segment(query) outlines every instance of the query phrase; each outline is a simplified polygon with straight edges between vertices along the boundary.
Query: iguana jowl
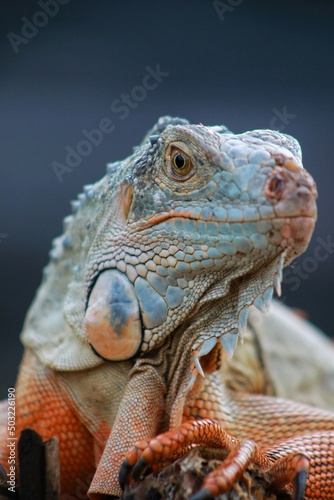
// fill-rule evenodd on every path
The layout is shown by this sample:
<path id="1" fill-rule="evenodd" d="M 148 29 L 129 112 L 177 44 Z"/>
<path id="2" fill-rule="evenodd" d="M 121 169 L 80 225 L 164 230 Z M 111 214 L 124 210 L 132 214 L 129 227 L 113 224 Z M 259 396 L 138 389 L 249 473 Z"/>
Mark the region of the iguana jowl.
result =
<path id="1" fill-rule="evenodd" d="M 65 220 L 64 234 L 55 240 L 43 281 L 25 322 L 22 339 L 26 349 L 17 384 L 17 430 L 32 426 L 46 439 L 56 434 L 60 440 L 62 491 L 75 496 L 79 481 L 88 485 L 90 498 L 121 494 L 118 476 L 121 467 L 121 483 L 129 480 L 133 471 L 135 476 L 148 464 L 170 458 L 193 443 L 229 447 L 233 464 L 207 478 L 203 486 L 203 495 L 228 490 L 251 460 L 270 471 L 273 482 L 283 486 L 308 471 L 306 498 L 334 498 L 334 414 L 298 403 L 253 392 L 275 393 L 275 375 L 268 366 L 267 381 L 254 390 L 253 379 L 262 376 L 244 364 L 244 379 L 233 387 L 233 373 L 241 372 L 229 360 L 240 336 L 251 334 L 247 324 L 248 312 L 253 304 L 263 312 L 269 307 L 274 286 L 279 293 L 283 266 L 305 250 L 311 236 L 316 218 L 316 186 L 302 167 L 299 145 L 292 137 L 268 130 L 258 130 L 235 135 L 222 126 L 191 125 L 184 119 L 166 117 L 159 120 L 133 155 L 122 162 L 111 164 L 105 177 L 85 191 L 73 205 L 74 215 Z M 288 340 L 287 351 L 293 351 L 293 338 L 301 338 L 306 347 L 314 342 L 325 360 L 316 367 L 323 375 L 334 376 L 332 367 L 327 368 L 334 356 L 323 339 L 281 307 L 276 306 L 265 320 L 253 312 L 252 335 L 270 336 L 271 324 Z M 324 394 L 323 404 L 328 406 L 334 398 L 321 388 L 310 387 L 310 392 Z M 309 383 L 308 367 L 296 377 Z M 172 429 L 172 434 L 149 440 Z M 1 461 L 6 468 L 6 453 L 4 449 Z M 296 399 L 302 401 L 308 397 L 297 393 Z"/>

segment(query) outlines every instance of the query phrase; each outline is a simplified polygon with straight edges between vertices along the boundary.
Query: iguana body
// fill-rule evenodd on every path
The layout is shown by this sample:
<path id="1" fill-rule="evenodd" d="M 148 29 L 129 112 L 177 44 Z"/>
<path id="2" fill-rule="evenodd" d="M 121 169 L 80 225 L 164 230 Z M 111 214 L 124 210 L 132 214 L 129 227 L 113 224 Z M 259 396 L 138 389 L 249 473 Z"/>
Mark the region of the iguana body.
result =
<path id="1" fill-rule="evenodd" d="M 262 311 L 269 306 L 274 286 L 279 290 L 282 268 L 305 249 L 312 233 L 316 216 L 314 181 L 302 168 L 299 144 L 290 137 L 270 131 L 256 131 L 234 136 L 224 127 L 206 127 L 167 117 L 161 119 L 129 159 L 109 166 L 106 176 L 93 186 L 88 186 L 73 207 L 75 216 L 65 219 L 64 235 L 56 239 L 44 279 L 27 318 L 22 336 L 26 349 L 17 385 L 17 432 L 26 427 L 33 427 L 46 439 L 54 435 L 60 438 L 62 488 L 69 498 L 77 498 L 90 485 L 90 498 L 121 494 L 118 474 L 125 457 L 121 475 L 125 481 L 143 450 L 142 464 L 167 459 L 184 446 L 176 431 L 184 421 L 213 418 L 231 435 L 241 439 L 251 439 L 264 448 L 250 457 L 266 469 L 281 459 L 281 470 L 272 469 L 273 482 L 283 484 L 310 467 L 305 498 L 331 499 L 334 495 L 333 457 L 334 439 L 334 414 L 269 396 L 282 396 L 333 409 L 334 352 L 324 338 L 281 306 L 275 306 L 267 317 L 253 310 L 247 327 L 248 310 L 253 304 Z M 193 438 L 204 429 L 201 443 L 211 444 L 218 430 L 210 421 L 200 422 L 184 433 Z M 161 446 L 160 440 L 145 443 L 127 453 L 138 440 L 150 438 L 174 428 L 175 448 Z M 218 479 L 204 486 L 213 494 L 230 487 L 236 479 L 229 474 L 226 484 L 216 491 Z M 230 360 L 240 334 L 245 336 L 245 343 Z M 300 366 L 304 349 L 310 365 Z M 239 453 L 248 455 L 253 444 L 247 444 Z M 272 346 L 281 346 L 279 335 L 288 344 L 281 349 Z M 233 440 L 234 452 L 238 454 L 239 444 Z M 6 468 L 6 451 L 0 460 Z"/>

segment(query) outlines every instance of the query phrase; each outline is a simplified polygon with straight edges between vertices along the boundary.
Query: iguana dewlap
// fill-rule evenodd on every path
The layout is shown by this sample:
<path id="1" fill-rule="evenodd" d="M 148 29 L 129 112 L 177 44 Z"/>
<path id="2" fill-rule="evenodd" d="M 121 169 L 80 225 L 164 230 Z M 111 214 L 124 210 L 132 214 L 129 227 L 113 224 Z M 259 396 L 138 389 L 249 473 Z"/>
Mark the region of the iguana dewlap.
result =
<path id="1" fill-rule="evenodd" d="M 302 166 L 300 147 L 292 137 L 266 129 L 235 135 L 222 126 L 190 125 L 186 120 L 167 117 L 160 119 L 128 159 L 109 165 L 105 178 L 87 187 L 73 204 L 73 215 L 64 220 L 64 234 L 55 241 L 42 283 L 26 319 L 22 336 L 25 352 L 17 384 L 17 434 L 25 427 L 33 427 L 46 439 L 56 434 L 60 439 L 62 498 L 79 498 L 87 488 L 92 499 L 121 494 L 118 473 L 124 483 L 148 464 L 166 460 L 195 443 L 231 448 L 231 465 L 206 480 L 203 492 L 213 495 L 230 488 L 251 460 L 270 472 L 274 485 L 289 487 L 297 476 L 301 493 L 303 479 L 308 474 L 305 498 L 334 499 L 334 413 L 301 404 L 305 402 L 334 410 L 334 350 L 320 334 L 279 304 L 263 315 L 270 305 L 274 286 L 279 294 L 283 268 L 307 248 L 316 221 L 316 185 Z M 246 340 L 230 359 L 241 335 Z M 6 450 L 2 450 L 1 462 L 6 469 Z M 172 435 L 149 440 L 172 429 Z M 252 311 L 247 327 L 248 314 L 253 305 L 262 312 Z M 277 395 L 298 401 L 280 400 Z"/>

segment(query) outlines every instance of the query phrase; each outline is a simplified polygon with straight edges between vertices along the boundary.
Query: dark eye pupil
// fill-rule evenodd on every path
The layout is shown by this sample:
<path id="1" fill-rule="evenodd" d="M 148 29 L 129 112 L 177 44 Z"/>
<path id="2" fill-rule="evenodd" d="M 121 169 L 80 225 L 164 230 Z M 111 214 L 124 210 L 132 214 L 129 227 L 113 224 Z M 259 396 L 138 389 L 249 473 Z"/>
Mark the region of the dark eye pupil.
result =
<path id="1" fill-rule="evenodd" d="M 175 166 L 180 169 L 181 169 L 185 166 L 186 162 L 184 156 L 182 154 L 178 153 L 175 157 L 174 160 Z"/>

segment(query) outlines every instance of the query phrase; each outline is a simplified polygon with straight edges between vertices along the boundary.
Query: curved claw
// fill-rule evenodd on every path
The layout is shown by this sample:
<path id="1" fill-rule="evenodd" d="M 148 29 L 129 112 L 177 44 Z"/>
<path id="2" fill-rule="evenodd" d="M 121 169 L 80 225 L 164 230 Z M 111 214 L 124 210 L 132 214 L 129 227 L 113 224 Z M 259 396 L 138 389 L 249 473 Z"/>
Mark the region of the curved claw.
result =
<path id="1" fill-rule="evenodd" d="M 212 499 L 212 496 L 209 490 L 204 488 L 204 489 L 199 490 L 195 495 L 191 496 L 189 500 L 208 500 Z"/>
<path id="2" fill-rule="evenodd" d="M 280 490 L 285 488 L 289 483 L 293 483 L 294 487 L 294 496 L 295 500 L 303 500 L 305 491 L 309 468 L 309 459 L 304 453 L 298 453 L 292 452 L 286 456 L 286 454 L 277 459 L 267 472 L 268 476 L 272 482 L 274 487 Z"/>
<path id="3" fill-rule="evenodd" d="M 118 476 L 119 483 L 122 489 L 124 489 L 125 485 L 128 484 L 133 476 L 132 473 L 143 452 L 147 447 L 150 441 L 151 440 L 140 440 L 135 446 L 130 449 L 121 465 Z M 139 475 L 143 469 L 143 467 L 139 472 Z"/>
<path id="4" fill-rule="evenodd" d="M 119 483 L 122 489 L 123 491 L 125 486 L 128 482 L 132 469 L 132 465 L 125 459 L 122 464 L 119 473 Z"/>
<path id="5" fill-rule="evenodd" d="M 149 464 L 146 461 L 144 457 L 140 457 L 136 464 L 134 466 L 132 472 L 132 477 L 135 481 L 139 481 L 141 475 Z"/>
<path id="6" fill-rule="evenodd" d="M 125 459 L 122 464 L 120 469 L 118 478 L 120 486 L 124 491 L 125 485 L 129 483 L 132 478 L 136 481 L 139 481 L 143 472 L 149 465 L 143 457 L 141 457 L 134 466 L 132 465 Z"/>
<path id="7" fill-rule="evenodd" d="M 308 475 L 306 470 L 300 470 L 297 474 L 294 481 L 295 485 L 295 500 L 303 500 L 304 498 L 305 491 L 306 487 L 306 483 Z"/>

